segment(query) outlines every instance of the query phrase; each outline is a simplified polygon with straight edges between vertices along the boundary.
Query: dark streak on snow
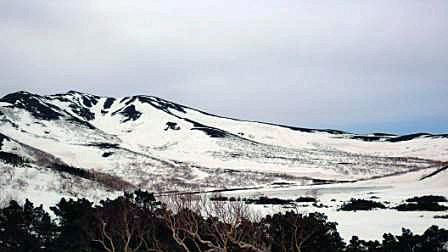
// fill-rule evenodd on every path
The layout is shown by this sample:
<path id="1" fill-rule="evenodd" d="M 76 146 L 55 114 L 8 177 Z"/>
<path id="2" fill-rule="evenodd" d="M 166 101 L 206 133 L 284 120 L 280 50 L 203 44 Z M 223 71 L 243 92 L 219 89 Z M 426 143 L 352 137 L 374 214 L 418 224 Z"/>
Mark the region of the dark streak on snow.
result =
<path id="1" fill-rule="evenodd" d="M 76 104 L 70 104 L 69 106 L 75 114 L 76 114 L 86 120 L 91 120 L 95 119 L 95 115 L 89 109 L 75 105 Z"/>
<path id="2" fill-rule="evenodd" d="M 131 120 L 135 121 L 136 120 L 143 114 L 135 109 L 135 105 L 130 105 L 123 109 L 119 109 L 113 112 L 112 115 L 113 116 L 119 113 L 127 118 L 122 121 L 123 123 Z"/>
<path id="3" fill-rule="evenodd" d="M 396 142 L 413 140 L 413 139 L 421 137 L 440 138 L 448 138 L 448 134 L 435 134 L 435 135 L 427 133 L 416 133 L 414 134 L 410 134 L 388 139 L 387 141 L 392 142 Z"/>
<path id="4" fill-rule="evenodd" d="M 123 122 L 128 122 L 126 121 L 132 120 L 134 121 L 138 119 L 142 114 L 142 113 L 136 110 L 134 105 L 130 105 L 119 113 L 127 117 Z"/>
<path id="5" fill-rule="evenodd" d="M 378 141 L 382 139 L 384 139 L 384 137 L 374 136 L 367 136 L 359 135 L 355 135 L 350 138 L 355 139 L 369 142 Z"/>
<path id="6" fill-rule="evenodd" d="M 120 102 L 121 103 L 130 98 L 131 97 L 125 97 L 121 99 Z"/>
<path id="7" fill-rule="evenodd" d="M 115 98 L 109 97 L 108 97 L 105 102 L 103 106 L 103 109 L 106 110 L 110 108 L 115 100 Z"/>
<path id="8" fill-rule="evenodd" d="M 101 149 L 117 149 L 119 148 L 119 144 L 113 143 L 106 143 L 101 142 L 97 143 L 92 143 L 84 145 L 86 146 L 90 146 L 99 147 Z"/>
<path id="9" fill-rule="evenodd" d="M 172 102 L 167 101 L 157 97 L 137 96 L 140 102 L 149 104 L 156 108 L 171 114 L 172 113 L 168 109 L 173 109 L 180 112 L 185 113 L 186 113 L 183 106 Z"/>
<path id="10" fill-rule="evenodd" d="M 419 181 L 421 181 L 425 179 L 433 176 L 443 171 L 448 169 L 448 166 L 445 166 L 427 175 L 420 178 Z"/>
<path id="11" fill-rule="evenodd" d="M 204 132 L 211 137 L 218 138 L 223 138 L 227 136 L 228 136 L 228 134 L 227 132 L 217 128 L 209 127 L 193 127 L 195 128 L 191 128 L 191 130 L 199 130 Z"/>

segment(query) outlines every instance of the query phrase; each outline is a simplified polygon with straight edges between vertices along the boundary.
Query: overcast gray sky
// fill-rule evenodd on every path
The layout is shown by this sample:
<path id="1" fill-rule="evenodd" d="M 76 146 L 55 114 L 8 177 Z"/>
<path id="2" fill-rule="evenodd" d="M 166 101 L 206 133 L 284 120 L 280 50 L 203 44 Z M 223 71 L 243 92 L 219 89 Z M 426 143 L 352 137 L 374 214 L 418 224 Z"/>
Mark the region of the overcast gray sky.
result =
<path id="1" fill-rule="evenodd" d="M 368 1 L 312 0 L 308 1 L 292 0 L 252 1 L 236 0 L 214 1 L 208 0 L 144 1 L 92 0 L 81 1 L 63 0 L 0 0 L 0 96 L 22 89 L 44 95 L 74 90 L 107 96 L 154 95 L 216 114 L 238 118 L 307 127 L 340 129 L 358 132 L 377 132 L 407 133 L 423 131 L 437 133 L 448 132 L 448 1 L 386 0 Z"/>

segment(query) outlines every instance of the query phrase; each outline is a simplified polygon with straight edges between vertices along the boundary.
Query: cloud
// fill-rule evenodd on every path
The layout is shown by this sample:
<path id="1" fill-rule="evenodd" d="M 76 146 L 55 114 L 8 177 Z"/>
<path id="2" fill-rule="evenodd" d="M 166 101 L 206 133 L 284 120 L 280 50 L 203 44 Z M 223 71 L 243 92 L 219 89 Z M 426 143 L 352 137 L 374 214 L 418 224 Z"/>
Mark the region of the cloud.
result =
<path id="1" fill-rule="evenodd" d="M 115 0 L 69 1 L 18 1 L 8 1 L 0 13 L 0 27 L 2 31 L 0 42 L 0 92 L 6 93 L 22 89 L 47 94 L 73 89 L 102 95 L 125 96 L 136 94 L 156 95 L 209 111 L 229 116 L 309 127 L 322 127 L 364 130 L 369 123 L 387 128 L 386 123 L 427 121 L 425 128 L 438 131 L 439 121 L 448 117 L 443 108 L 448 106 L 447 96 L 448 90 L 448 34 L 444 31 L 448 30 L 448 4 L 444 1 L 350 1 L 342 3 L 334 1 L 226 1 L 216 2 L 195 0 L 189 1 L 119 1 Z"/>

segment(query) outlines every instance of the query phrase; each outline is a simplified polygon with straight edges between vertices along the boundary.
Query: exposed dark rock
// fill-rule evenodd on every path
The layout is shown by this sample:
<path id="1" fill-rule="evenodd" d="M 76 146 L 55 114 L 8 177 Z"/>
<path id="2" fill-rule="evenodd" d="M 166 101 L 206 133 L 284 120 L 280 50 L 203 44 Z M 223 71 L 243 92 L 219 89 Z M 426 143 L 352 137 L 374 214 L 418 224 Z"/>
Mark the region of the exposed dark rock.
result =
<path id="1" fill-rule="evenodd" d="M 126 122 L 130 120 L 136 120 L 143 114 L 135 109 L 135 105 L 130 105 L 123 109 L 122 109 L 112 112 L 112 116 L 117 115 L 115 114 L 119 113 L 127 118 L 122 121 L 122 123 Z"/>
<path id="2" fill-rule="evenodd" d="M 84 105 L 84 106 L 89 107 L 89 108 L 98 103 L 98 99 L 100 99 L 100 97 L 96 96 L 82 94 L 82 101 Z"/>
<path id="3" fill-rule="evenodd" d="M 102 154 L 102 157 L 108 157 L 112 155 L 114 153 L 112 152 L 106 152 Z"/>
<path id="4" fill-rule="evenodd" d="M 107 98 L 103 106 L 103 109 L 106 110 L 110 108 L 111 107 L 113 103 L 116 99 L 114 98 L 108 97 L 110 98 Z"/>
<path id="5" fill-rule="evenodd" d="M 56 120 L 60 118 L 62 114 L 58 112 L 59 108 L 51 104 L 49 104 L 39 101 L 40 96 L 35 95 L 21 91 L 23 92 L 18 92 L 7 95 L 0 99 L 1 102 L 7 102 L 12 104 L 16 107 L 25 109 L 31 113 L 35 117 L 39 119 L 48 120 Z"/>
<path id="6" fill-rule="evenodd" d="M 107 143 L 91 143 L 86 146 L 93 146 L 98 147 L 102 149 L 117 149 L 119 148 L 119 144 Z"/>
<path id="7" fill-rule="evenodd" d="M 89 109 L 75 105 L 76 104 L 70 104 L 69 106 L 75 114 L 76 114 L 84 119 L 89 121 L 95 119 L 95 115 Z"/>
<path id="8" fill-rule="evenodd" d="M 124 105 L 128 105 L 136 100 L 136 97 L 135 96 L 133 97 L 124 103 L 126 104 Z"/>
<path id="9" fill-rule="evenodd" d="M 92 101 L 84 96 L 82 98 L 83 103 L 85 106 L 90 108 L 91 106 L 92 108 Z"/>
<path id="10" fill-rule="evenodd" d="M 196 127 L 191 129 L 192 130 L 199 130 L 204 132 L 211 137 L 218 138 L 223 138 L 227 136 L 228 134 L 227 132 L 216 128 L 208 127 Z"/>
<path id="11" fill-rule="evenodd" d="M 139 101 L 143 103 L 147 103 L 158 109 L 162 110 L 166 112 L 169 112 L 169 109 L 173 109 L 180 112 L 185 113 L 184 107 L 178 104 L 174 103 L 155 97 L 138 96 Z"/>
<path id="12" fill-rule="evenodd" d="M 51 97 L 54 99 L 58 100 L 62 102 L 70 103 L 73 102 L 69 99 L 63 96 L 66 94 L 55 94 L 57 95 L 52 95 L 56 97 L 55 98 Z"/>
<path id="13" fill-rule="evenodd" d="M 74 90 L 70 90 L 66 93 L 68 94 L 72 94 L 70 95 L 77 94 L 82 94 L 79 92 Z"/>
<path id="14" fill-rule="evenodd" d="M 120 102 L 121 103 L 130 98 L 131 97 L 125 97 L 121 99 Z"/>
<path id="15" fill-rule="evenodd" d="M 166 125 L 167 127 L 163 130 L 167 131 L 169 129 L 176 130 L 180 130 L 180 127 L 176 124 L 178 123 L 172 122 L 167 122 Z"/>
<path id="16" fill-rule="evenodd" d="M 130 105 L 119 113 L 123 115 L 128 118 L 121 122 L 128 122 L 126 121 L 132 120 L 134 121 L 138 119 L 142 114 L 142 113 L 136 110 L 134 105 Z"/>

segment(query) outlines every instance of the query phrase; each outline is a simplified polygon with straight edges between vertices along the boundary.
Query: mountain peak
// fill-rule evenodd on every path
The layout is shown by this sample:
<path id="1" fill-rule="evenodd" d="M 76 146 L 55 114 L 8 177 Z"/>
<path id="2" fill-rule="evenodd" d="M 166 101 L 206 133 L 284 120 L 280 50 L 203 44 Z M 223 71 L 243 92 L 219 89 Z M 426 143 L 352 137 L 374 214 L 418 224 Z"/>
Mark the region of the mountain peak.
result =
<path id="1" fill-rule="evenodd" d="M 18 91 L 6 95 L 1 98 L 0 101 L 12 103 L 13 104 L 18 100 L 26 99 L 32 97 L 39 97 L 39 95 L 34 94 L 27 91 Z"/>

